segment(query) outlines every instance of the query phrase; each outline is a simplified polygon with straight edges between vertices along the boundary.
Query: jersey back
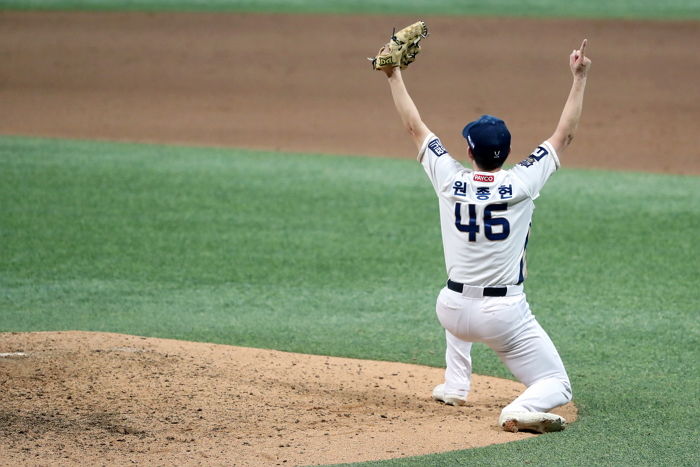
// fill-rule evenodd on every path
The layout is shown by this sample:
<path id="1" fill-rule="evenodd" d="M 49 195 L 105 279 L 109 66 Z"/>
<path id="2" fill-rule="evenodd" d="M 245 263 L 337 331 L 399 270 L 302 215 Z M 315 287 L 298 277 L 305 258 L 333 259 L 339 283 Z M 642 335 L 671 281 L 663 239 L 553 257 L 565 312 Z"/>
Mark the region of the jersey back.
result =
<path id="1" fill-rule="evenodd" d="M 559 159 L 553 147 L 546 141 L 537 147 L 530 156 L 510 169 L 493 172 L 481 172 L 468 169 L 451 157 L 435 134 L 429 134 L 417 155 L 438 196 L 442 237 L 447 273 L 451 280 L 474 286 L 504 286 L 520 284 L 527 278 L 526 250 L 535 200 L 550 175 L 559 168 Z"/>

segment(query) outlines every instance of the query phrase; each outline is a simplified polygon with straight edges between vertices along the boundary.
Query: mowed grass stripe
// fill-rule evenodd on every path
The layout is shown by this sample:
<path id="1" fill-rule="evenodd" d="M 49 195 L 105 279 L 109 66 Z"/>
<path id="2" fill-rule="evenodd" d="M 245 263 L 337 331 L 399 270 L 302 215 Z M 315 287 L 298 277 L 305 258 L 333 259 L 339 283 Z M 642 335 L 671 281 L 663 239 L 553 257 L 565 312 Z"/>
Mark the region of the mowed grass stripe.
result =
<path id="1" fill-rule="evenodd" d="M 434 299 L 445 278 L 435 196 L 420 166 L 412 161 L 258 152 L 240 150 L 66 141 L 0 137 L 0 331 L 80 329 L 110 331 L 321 354 L 443 365 L 444 341 L 434 313 Z M 564 168 L 551 179 L 537 203 L 529 251 L 528 296 L 535 314 L 557 344 L 570 373 L 582 418 L 568 432 L 521 443 L 417 459 L 412 465 L 455 465 L 484 462 L 499 464 L 542 461 L 574 465 L 635 463 L 693 465 L 697 459 L 698 371 L 698 261 L 697 232 L 700 222 L 700 180 L 696 177 L 571 170 Z M 475 372 L 510 377 L 490 350 L 477 344 L 474 352 Z"/>
<path id="2" fill-rule="evenodd" d="M 222 11 L 283 13 L 392 14 L 447 15 L 549 17 L 629 18 L 668 19 L 700 19 L 700 0 L 668 0 L 664 1 L 642 0 L 617 0 L 613 1 L 597 0 L 491 0 L 486 2 L 475 0 L 337 0 L 330 1 L 320 0 L 101 0 L 0 0 L 0 8 L 13 9 L 62 10 L 114 10 L 189 11 Z"/>

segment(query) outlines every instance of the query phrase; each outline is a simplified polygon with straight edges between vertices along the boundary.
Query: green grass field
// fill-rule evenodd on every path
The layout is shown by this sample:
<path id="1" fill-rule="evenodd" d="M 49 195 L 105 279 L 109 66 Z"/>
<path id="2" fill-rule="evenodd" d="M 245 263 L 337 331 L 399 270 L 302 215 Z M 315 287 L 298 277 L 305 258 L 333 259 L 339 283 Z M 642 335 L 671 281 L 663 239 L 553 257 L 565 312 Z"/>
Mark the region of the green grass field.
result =
<path id="1" fill-rule="evenodd" d="M 0 331 L 95 330 L 443 366 L 443 335 L 434 313 L 434 299 L 445 278 L 435 196 L 420 166 L 413 161 L 258 152 L 235 150 L 0 137 Z M 535 314 L 557 344 L 571 376 L 581 420 L 562 433 L 488 448 L 380 463 L 376 465 L 556 464 L 564 465 L 698 465 L 698 424 L 698 317 L 700 178 L 563 169 L 551 179 L 538 203 L 529 250 L 528 296 Z M 510 377 L 490 349 L 477 345 L 474 354 L 476 373 Z"/>
<path id="2" fill-rule="evenodd" d="M 434 299 L 445 278 L 435 196 L 419 165 L 408 161 L 146 145 L 63 141 L 0 136 L 0 331 L 93 330 L 443 366 L 443 333 L 434 315 Z M 565 168 L 550 180 L 537 204 L 529 250 L 528 298 L 535 314 L 557 344 L 572 379 L 580 420 L 562 433 L 492 447 L 363 465 L 636 465 L 699 465 L 700 373 L 698 367 L 700 299 L 699 284 L 700 177 L 575 170 Z M 0 0 L 0 9 L 174 10 L 459 15 L 485 15 L 668 19 L 700 19 L 700 0 L 488 0 L 335 0 Z M 492 352 L 477 344 L 473 353 L 476 373 L 510 377 Z"/>
<path id="3" fill-rule="evenodd" d="M 700 19 L 700 0 L 546 0 L 396 0 L 180 0 L 0 0 L 0 8 L 27 9 L 140 10 L 245 11 L 304 13 L 362 13 L 389 14 L 471 15 L 498 15 L 540 17 L 640 18 Z"/>

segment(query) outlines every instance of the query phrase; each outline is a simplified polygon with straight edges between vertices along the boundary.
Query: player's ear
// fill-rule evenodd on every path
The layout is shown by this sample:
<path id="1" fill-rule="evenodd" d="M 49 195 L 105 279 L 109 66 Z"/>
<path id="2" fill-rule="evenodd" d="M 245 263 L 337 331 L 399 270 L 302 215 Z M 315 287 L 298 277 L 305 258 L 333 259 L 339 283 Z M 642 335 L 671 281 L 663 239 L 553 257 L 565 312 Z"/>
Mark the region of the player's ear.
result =
<path id="1" fill-rule="evenodd" d="M 468 150 L 468 156 L 470 160 L 474 161 L 475 159 L 471 149 L 471 147 L 467 146 Z"/>

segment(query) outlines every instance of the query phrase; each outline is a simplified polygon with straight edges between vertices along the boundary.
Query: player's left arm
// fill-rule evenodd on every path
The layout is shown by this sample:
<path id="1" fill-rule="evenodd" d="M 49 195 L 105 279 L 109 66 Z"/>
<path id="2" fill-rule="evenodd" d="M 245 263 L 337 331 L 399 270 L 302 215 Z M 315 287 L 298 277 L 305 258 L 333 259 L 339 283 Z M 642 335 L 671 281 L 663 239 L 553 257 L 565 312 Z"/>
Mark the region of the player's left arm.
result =
<path id="1" fill-rule="evenodd" d="M 421 149 L 426 139 L 431 132 L 422 120 L 416 106 L 408 92 L 402 78 L 400 69 L 397 67 L 387 67 L 382 69 L 386 74 L 395 106 L 405 128 L 408 132 L 417 148 Z"/>
<path id="2" fill-rule="evenodd" d="M 559 156 L 571 143 L 574 138 L 582 112 L 584 92 L 585 90 L 588 72 L 591 65 L 591 60 L 585 56 L 585 50 L 587 43 L 587 39 L 584 39 L 580 49 L 572 51 L 569 62 L 570 68 L 573 75 L 573 83 L 567 100 L 563 110 L 557 127 L 554 133 L 548 140 Z"/>

